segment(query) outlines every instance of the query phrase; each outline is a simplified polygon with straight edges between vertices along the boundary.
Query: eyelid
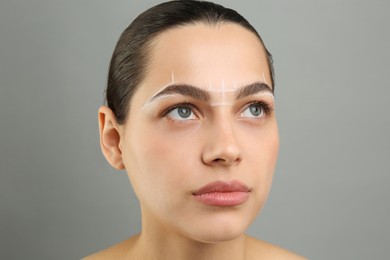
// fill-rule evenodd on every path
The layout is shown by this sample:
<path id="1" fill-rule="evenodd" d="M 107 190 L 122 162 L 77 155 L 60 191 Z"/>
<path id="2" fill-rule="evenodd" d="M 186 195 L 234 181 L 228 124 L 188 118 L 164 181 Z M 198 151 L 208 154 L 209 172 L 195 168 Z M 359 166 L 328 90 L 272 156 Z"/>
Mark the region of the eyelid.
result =
<path id="1" fill-rule="evenodd" d="M 261 106 L 264 110 L 265 113 L 267 114 L 271 113 L 274 109 L 273 105 L 268 102 L 261 100 L 263 101 L 255 101 L 251 103 L 251 105 L 253 104 L 257 104 Z"/>
<path id="2" fill-rule="evenodd" d="M 238 115 L 240 117 L 244 112 L 247 109 L 252 105 L 258 105 L 263 109 L 264 113 L 265 114 L 259 117 L 254 117 L 254 119 L 259 119 L 264 117 L 270 114 L 274 109 L 270 102 L 267 102 L 263 100 L 256 100 L 248 103 L 241 109 Z"/>
<path id="3" fill-rule="evenodd" d="M 175 109 L 179 108 L 180 107 L 189 107 L 191 110 L 195 115 L 195 116 L 199 118 L 199 111 L 196 106 L 191 103 L 187 102 L 183 102 L 175 104 L 171 106 L 170 106 L 162 112 L 162 117 L 165 117 L 171 112 Z"/>
<path id="4" fill-rule="evenodd" d="M 254 97 L 254 99 L 250 101 L 245 103 L 240 110 L 239 114 L 250 106 L 254 104 L 260 105 L 264 111 L 265 115 L 267 115 L 271 113 L 274 109 L 274 107 L 273 102 L 267 101 L 260 97 Z M 170 106 L 169 106 L 161 112 L 161 117 L 165 117 L 169 113 L 175 109 L 181 107 L 186 106 L 190 108 L 195 115 L 199 118 L 202 114 L 201 110 L 199 110 L 197 106 L 192 103 L 194 102 L 185 101 L 183 102 L 176 103 Z M 234 102 L 232 102 L 233 107 L 234 106 Z"/>

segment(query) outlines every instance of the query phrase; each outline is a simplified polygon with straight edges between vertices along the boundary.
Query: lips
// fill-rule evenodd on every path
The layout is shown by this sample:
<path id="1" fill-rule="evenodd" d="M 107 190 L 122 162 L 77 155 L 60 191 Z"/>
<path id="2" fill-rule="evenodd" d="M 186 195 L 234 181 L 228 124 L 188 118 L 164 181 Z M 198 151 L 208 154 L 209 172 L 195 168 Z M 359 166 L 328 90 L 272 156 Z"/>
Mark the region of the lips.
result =
<path id="1" fill-rule="evenodd" d="M 239 181 L 235 181 L 227 182 L 218 181 L 207 184 L 192 194 L 195 199 L 200 202 L 208 205 L 215 206 L 236 206 L 242 204 L 248 200 L 250 191 L 249 187 L 243 183 Z"/>

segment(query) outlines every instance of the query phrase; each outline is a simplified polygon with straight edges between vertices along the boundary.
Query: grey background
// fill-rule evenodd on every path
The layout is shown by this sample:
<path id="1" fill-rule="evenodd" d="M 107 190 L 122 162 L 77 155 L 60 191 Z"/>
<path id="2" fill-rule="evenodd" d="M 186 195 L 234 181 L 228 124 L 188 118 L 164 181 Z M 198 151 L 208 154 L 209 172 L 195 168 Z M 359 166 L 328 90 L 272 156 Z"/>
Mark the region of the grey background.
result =
<path id="1" fill-rule="evenodd" d="M 260 216 L 249 230 L 250 234 L 298 252 L 312 259 L 385 259 L 389 258 L 390 230 L 389 187 L 390 118 L 388 110 L 390 54 L 390 2 L 377 0 L 365 1 L 314 1 L 310 0 L 228 1 L 217 1 L 238 10 L 258 29 L 275 58 L 277 107 L 281 141 L 281 150 L 270 199 Z M 118 242 L 139 231 L 140 218 L 137 203 L 125 173 L 112 170 L 101 154 L 98 140 L 97 109 L 102 103 L 109 60 L 118 36 L 137 14 L 160 1 L 108 1 L 10 0 L 0 2 L 0 253 L 1 259 L 77 259 Z"/>

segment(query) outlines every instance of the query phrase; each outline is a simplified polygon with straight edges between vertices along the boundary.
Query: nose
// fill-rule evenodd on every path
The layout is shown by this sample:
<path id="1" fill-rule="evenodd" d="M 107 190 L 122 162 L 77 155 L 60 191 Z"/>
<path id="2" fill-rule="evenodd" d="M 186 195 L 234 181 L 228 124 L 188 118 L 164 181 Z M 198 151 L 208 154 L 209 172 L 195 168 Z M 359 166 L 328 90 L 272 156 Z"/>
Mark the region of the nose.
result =
<path id="1" fill-rule="evenodd" d="M 207 142 L 202 153 L 202 160 L 204 164 L 211 166 L 230 166 L 239 163 L 242 159 L 242 155 L 240 149 L 233 127 L 231 123 L 224 122 L 220 122 L 212 127 L 214 129 L 208 129 L 207 133 L 208 135 Z"/>

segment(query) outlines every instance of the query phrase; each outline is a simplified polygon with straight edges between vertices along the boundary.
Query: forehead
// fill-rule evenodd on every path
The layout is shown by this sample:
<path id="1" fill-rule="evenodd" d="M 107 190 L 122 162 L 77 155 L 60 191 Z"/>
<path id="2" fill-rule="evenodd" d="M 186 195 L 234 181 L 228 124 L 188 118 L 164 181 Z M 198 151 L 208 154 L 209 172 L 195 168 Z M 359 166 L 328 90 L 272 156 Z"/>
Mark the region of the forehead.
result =
<path id="1" fill-rule="evenodd" d="M 222 23 L 214 25 L 200 23 L 181 26 L 166 31 L 157 36 L 153 41 L 151 45 L 150 54 L 144 80 L 141 84 L 139 90 L 149 97 L 154 92 L 165 85 L 172 83 L 173 80 L 177 83 L 191 84 L 202 88 L 208 88 L 212 86 L 217 89 L 223 83 L 226 88 L 245 85 L 257 81 L 264 81 L 264 74 L 266 82 L 271 82 L 266 54 L 260 41 L 254 33 L 237 24 L 229 23 Z"/>

